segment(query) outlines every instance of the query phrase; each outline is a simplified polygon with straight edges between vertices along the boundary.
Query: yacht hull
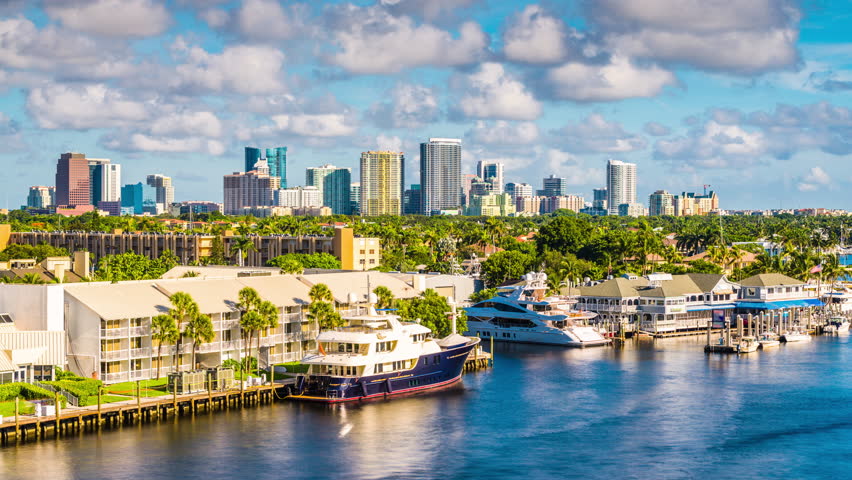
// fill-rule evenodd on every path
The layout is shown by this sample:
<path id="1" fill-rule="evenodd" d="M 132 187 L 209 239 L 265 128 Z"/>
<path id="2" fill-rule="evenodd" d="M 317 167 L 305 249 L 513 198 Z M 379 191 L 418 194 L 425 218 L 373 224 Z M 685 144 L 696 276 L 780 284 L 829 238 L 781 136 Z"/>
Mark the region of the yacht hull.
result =
<path id="1" fill-rule="evenodd" d="M 491 337 L 496 342 L 553 345 L 577 348 L 603 346 L 611 344 L 612 340 L 598 333 L 594 335 L 584 335 L 588 339 L 573 338 L 567 334 L 555 329 L 550 329 L 538 331 L 526 331 L 515 329 L 502 329 L 490 324 L 468 320 L 468 330 L 465 334 L 469 336 L 478 336 L 489 341 Z M 591 327 L 579 327 L 583 329 L 591 329 Z"/>
<path id="2" fill-rule="evenodd" d="M 459 381 L 466 361 L 471 350 L 479 343 L 479 339 L 474 339 L 464 345 L 433 354 L 421 356 L 415 367 L 409 370 L 361 377 L 340 377 L 324 375 L 298 375 L 295 389 L 296 394 L 289 396 L 291 400 L 327 403 L 337 403 L 369 400 L 415 393 L 449 386 Z"/>

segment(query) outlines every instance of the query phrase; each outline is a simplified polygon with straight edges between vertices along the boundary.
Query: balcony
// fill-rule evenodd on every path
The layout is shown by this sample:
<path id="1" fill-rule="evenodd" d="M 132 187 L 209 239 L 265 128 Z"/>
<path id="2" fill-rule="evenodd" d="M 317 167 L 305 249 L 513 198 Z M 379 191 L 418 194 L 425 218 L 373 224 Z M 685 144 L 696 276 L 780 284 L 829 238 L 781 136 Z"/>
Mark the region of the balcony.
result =
<path id="1" fill-rule="evenodd" d="M 292 323 L 299 322 L 303 321 L 303 313 L 286 313 L 282 314 L 280 319 L 281 323 Z"/>
<path id="2" fill-rule="evenodd" d="M 226 330 L 238 327 L 239 325 L 239 319 L 232 319 L 228 320 L 222 320 L 221 323 L 221 329 Z"/>
<path id="3" fill-rule="evenodd" d="M 150 327 L 144 326 L 139 326 L 135 327 L 129 327 L 129 336 L 133 337 L 142 336 L 147 336 L 151 334 Z"/>
<path id="4" fill-rule="evenodd" d="M 101 329 L 101 338 L 124 338 L 128 337 L 128 328 L 113 328 L 111 329 Z"/>
<path id="5" fill-rule="evenodd" d="M 147 369 L 142 370 L 137 370 L 129 372 L 129 376 L 130 380 L 143 380 L 151 378 L 151 370 Z"/>
<path id="6" fill-rule="evenodd" d="M 240 340 L 234 340 L 230 341 L 225 341 L 221 342 L 221 350 L 226 351 L 238 350 L 244 348 L 243 342 Z"/>
<path id="7" fill-rule="evenodd" d="M 101 352 L 101 360 L 104 361 L 108 360 L 112 361 L 117 360 L 123 360 L 128 358 L 128 350 L 118 350 L 116 351 L 105 351 Z"/>
<path id="8" fill-rule="evenodd" d="M 130 357 L 132 358 L 151 357 L 151 347 L 143 347 L 141 348 L 135 348 L 130 350 Z"/>
<path id="9" fill-rule="evenodd" d="M 116 383 L 121 382 L 128 381 L 129 377 L 128 372 L 122 372 L 118 373 L 103 373 L 99 376 L 101 380 L 106 383 Z"/>

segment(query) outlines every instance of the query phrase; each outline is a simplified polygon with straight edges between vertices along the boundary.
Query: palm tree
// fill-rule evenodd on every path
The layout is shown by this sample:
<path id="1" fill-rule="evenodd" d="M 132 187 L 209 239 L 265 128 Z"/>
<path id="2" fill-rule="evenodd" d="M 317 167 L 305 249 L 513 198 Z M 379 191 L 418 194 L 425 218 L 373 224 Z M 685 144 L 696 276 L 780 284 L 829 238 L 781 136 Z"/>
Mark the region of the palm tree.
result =
<path id="1" fill-rule="evenodd" d="M 381 286 L 376 287 L 373 291 L 377 298 L 377 306 L 383 309 L 392 307 L 394 302 L 394 296 L 392 292 L 389 288 L 379 285 Z"/>
<path id="2" fill-rule="evenodd" d="M 244 287 L 238 293 L 238 297 L 239 301 L 237 306 L 242 312 L 240 320 L 240 324 L 246 344 L 246 364 L 245 369 L 247 372 L 250 367 L 251 342 L 254 332 L 262 327 L 263 320 L 261 316 L 257 311 L 262 301 L 257 291 L 250 287 Z"/>
<path id="3" fill-rule="evenodd" d="M 162 362 L 161 353 L 161 347 L 164 342 L 174 342 L 179 338 L 179 333 L 173 316 L 160 314 L 152 318 L 152 340 L 158 341 L 157 354 L 157 361 L 156 378 L 160 379 L 160 367 Z"/>
<path id="4" fill-rule="evenodd" d="M 190 295 L 184 292 L 177 292 L 168 297 L 173 306 L 169 311 L 168 315 L 172 317 L 175 323 L 177 331 L 181 333 L 183 321 L 191 319 L 199 314 L 199 309 L 198 305 Z M 179 371 L 180 365 L 180 351 L 183 341 L 183 335 L 179 334 L 176 343 L 173 364 L 175 371 Z"/>
<path id="5" fill-rule="evenodd" d="M 184 335 L 193 341 L 192 348 L 192 366 L 195 367 L 196 363 L 196 351 L 199 344 L 206 342 L 210 342 L 215 338 L 212 321 L 208 315 L 201 314 L 196 310 L 187 323 Z"/>
<path id="6" fill-rule="evenodd" d="M 302 274 L 304 270 L 303 265 L 297 260 L 293 258 L 286 258 L 280 265 L 280 274 Z"/>
<path id="7" fill-rule="evenodd" d="M 229 254 L 232 256 L 237 255 L 238 265 L 242 266 L 250 251 L 258 251 L 252 239 L 246 236 L 235 238 L 231 246 Z"/>
<path id="8" fill-rule="evenodd" d="M 39 284 L 39 285 L 47 283 L 41 276 L 35 273 L 27 273 L 21 277 L 16 283 L 29 284 Z"/>
<path id="9" fill-rule="evenodd" d="M 273 330 L 278 327 L 278 322 L 279 314 L 278 309 L 271 301 L 264 301 L 259 304 L 258 312 L 261 318 L 261 329 L 271 329 Z M 258 332 L 257 341 L 258 371 L 260 367 L 259 361 L 260 353 L 260 335 Z M 273 373 L 271 366 L 271 361 L 270 364 L 270 377 Z"/>
<path id="10" fill-rule="evenodd" d="M 312 303 L 327 301 L 328 302 L 332 302 L 334 299 L 331 291 L 327 285 L 319 283 L 312 286 L 309 292 L 309 297 Z"/>
<path id="11" fill-rule="evenodd" d="M 309 308 L 309 318 L 314 319 L 317 329 L 324 328 L 332 328 L 336 326 L 340 323 L 340 315 L 335 310 L 333 305 L 334 299 L 332 292 L 325 284 L 318 283 L 311 287 L 309 294 L 311 301 Z"/>

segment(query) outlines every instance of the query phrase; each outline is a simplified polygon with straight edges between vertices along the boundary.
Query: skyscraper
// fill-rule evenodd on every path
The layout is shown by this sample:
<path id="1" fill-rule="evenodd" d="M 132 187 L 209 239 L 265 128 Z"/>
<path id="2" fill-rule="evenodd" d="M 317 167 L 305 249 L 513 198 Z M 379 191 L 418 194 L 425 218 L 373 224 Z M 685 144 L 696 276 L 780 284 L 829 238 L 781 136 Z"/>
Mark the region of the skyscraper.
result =
<path id="1" fill-rule="evenodd" d="M 174 201 L 174 190 L 171 178 L 160 174 L 156 174 L 152 175 L 148 175 L 146 179 L 146 184 L 156 189 L 156 203 L 161 205 L 164 210 L 168 208 Z"/>
<path id="2" fill-rule="evenodd" d="M 609 215 L 619 215 L 619 206 L 623 204 L 636 204 L 636 164 L 610 159 L 607 164 L 607 206 Z"/>
<path id="3" fill-rule="evenodd" d="M 57 163 L 56 178 L 56 205 L 91 205 L 90 176 L 89 163 L 84 154 L 78 153 L 62 153 Z"/>
<path id="4" fill-rule="evenodd" d="M 280 178 L 269 176 L 269 167 L 264 159 L 256 163 L 256 168 L 248 172 L 236 172 L 231 175 L 224 175 L 224 215 L 241 215 L 243 208 L 274 206 L 276 192 L 280 187 Z"/>
<path id="5" fill-rule="evenodd" d="M 608 192 L 607 188 L 598 188 L 593 190 L 593 198 L 592 207 L 596 209 L 607 210 L 607 196 Z"/>
<path id="6" fill-rule="evenodd" d="M 351 215 L 360 215 L 360 203 L 361 187 L 359 182 L 352 182 L 350 185 L 350 195 Z"/>
<path id="7" fill-rule="evenodd" d="M 269 176 L 278 177 L 282 189 L 287 187 L 286 163 L 287 151 L 287 147 L 276 147 L 274 148 L 267 148 L 265 151 L 267 163 L 269 170 Z M 256 163 L 263 158 L 261 152 L 261 148 L 251 147 L 245 147 L 245 155 L 244 172 L 248 172 L 254 170 Z"/>
<path id="8" fill-rule="evenodd" d="M 120 183 L 121 179 L 120 172 L 120 165 L 112 164 L 110 159 L 105 159 L 87 158 L 90 178 L 90 201 L 92 205 L 97 205 L 101 202 L 111 202 L 118 201 L 120 196 Z"/>
<path id="9" fill-rule="evenodd" d="M 461 139 L 430 138 L 428 142 L 420 144 L 420 170 L 422 198 L 422 214 L 429 215 L 440 210 L 457 209 L 461 204 Z"/>
<path id="10" fill-rule="evenodd" d="M 513 200 L 522 197 L 533 197 L 533 192 L 532 185 L 525 183 L 508 183 L 505 188 L 505 192 L 512 196 Z"/>
<path id="11" fill-rule="evenodd" d="M 328 164 L 318 167 L 310 167 L 306 169 L 306 185 L 316 187 L 320 192 L 323 204 L 331 208 L 334 214 L 338 214 L 347 215 L 351 214 L 350 188 L 351 184 L 351 169 L 338 167 Z"/>
<path id="12" fill-rule="evenodd" d="M 369 216 L 386 215 L 397 215 L 401 214 L 404 185 L 404 154 L 400 152 L 378 151 L 368 151 L 361 154 L 360 165 L 361 183 L 361 215 Z"/>
<path id="13" fill-rule="evenodd" d="M 403 214 L 408 215 L 416 215 L 420 214 L 421 200 L 421 190 L 419 184 L 412 184 L 409 189 L 404 191 L 403 204 Z"/>
<path id="14" fill-rule="evenodd" d="M 550 176 L 543 179 L 543 189 L 538 192 L 539 196 L 551 197 L 567 195 L 567 191 L 568 187 L 566 178 L 556 176 L 551 174 Z"/>
<path id="15" fill-rule="evenodd" d="M 47 186 L 30 186 L 27 202 L 27 207 L 41 209 L 46 208 L 54 204 L 55 188 Z"/>
<path id="16" fill-rule="evenodd" d="M 131 209 L 134 215 L 140 215 L 146 213 L 153 215 L 162 213 L 156 201 L 156 197 L 157 193 L 155 188 L 149 185 L 145 185 L 140 182 L 136 184 L 130 184 L 124 185 L 121 189 L 121 207 Z"/>
<path id="17" fill-rule="evenodd" d="M 504 166 L 502 162 L 488 161 L 479 161 L 477 165 L 477 174 L 482 180 L 491 184 L 490 192 L 494 194 L 500 194 L 504 193 L 503 172 Z"/>
<path id="18" fill-rule="evenodd" d="M 674 195 L 664 190 L 658 190 L 649 196 L 649 216 L 670 215 L 675 215 L 674 199 Z"/>

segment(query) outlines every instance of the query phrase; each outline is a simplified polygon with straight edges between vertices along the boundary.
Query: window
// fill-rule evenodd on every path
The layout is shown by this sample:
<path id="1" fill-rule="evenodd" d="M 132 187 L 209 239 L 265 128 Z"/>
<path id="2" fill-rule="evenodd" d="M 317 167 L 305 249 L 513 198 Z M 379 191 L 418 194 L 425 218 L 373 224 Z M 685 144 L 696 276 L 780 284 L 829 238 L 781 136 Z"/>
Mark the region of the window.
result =
<path id="1" fill-rule="evenodd" d="M 130 339 L 130 348 L 133 349 L 137 349 L 142 348 L 142 338 L 140 337 L 134 337 Z"/>
<path id="2" fill-rule="evenodd" d="M 746 295 L 746 296 L 751 297 L 755 297 L 756 295 L 756 289 L 754 288 L 747 288 Z"/>

